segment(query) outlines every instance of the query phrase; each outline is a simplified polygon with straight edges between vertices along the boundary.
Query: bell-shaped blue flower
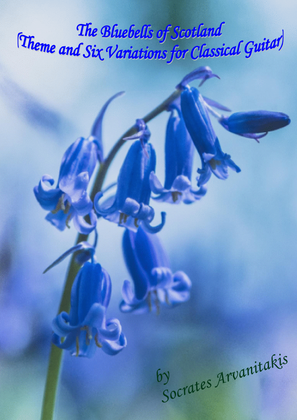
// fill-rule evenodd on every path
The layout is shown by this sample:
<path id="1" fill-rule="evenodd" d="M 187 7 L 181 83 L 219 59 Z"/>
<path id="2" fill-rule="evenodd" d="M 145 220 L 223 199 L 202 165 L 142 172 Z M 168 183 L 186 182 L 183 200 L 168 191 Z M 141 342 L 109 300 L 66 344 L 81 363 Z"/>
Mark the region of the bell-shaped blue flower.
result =
<path id="1" fill-rule="evenodd" d="M 54 333 L 51 341 L 57 346 L 62 349 L 68 350 L 73 355 L 77 356 L 92 357 L 96 351 L 96 347 L 102 348 L 104 352 L 110 355 L 115 355 L 125 347 L 127 342 L 122 330 L 120 322 L 115 318 L 106 319 L 106 310 L 109 304 L 111 293 L 111 281 L 107 272 L 97 263 L 86 262 L 78 273 L 72 287 L 71 296 L 71 305 L 70 314 L 63 312 L 58 315 L 53 321 L 52 326 Z"/>
<path id="2" fill-rule="evenodd" d="M 45 218 L 60 230 L 64 230 L 66 226 L 69 226 L 69 222 L 73 219 L 75 227 L 80 233 L 88 234 L 96 227 L 96 217 L 93 210 L 93 204 L 87 192 L 87 188 L 95 167 L 97 160 L 97 145 L 89 138 L 78 138 L 66 151 L 62 160 L 58 182 L 56 188 L 51 188 L 54 183 L 54 179 L 48 175 L 44 175 L 38 185 L 34 189 L 35 196 L 42 208 L 51 212 Z M 88 214 L 90 215 L 91 225 L 87 224 L 83 217 Z"/>
<path id="3" fill-rule="evenodd" d="M 173 103 L 169 108 L 171 112 L 167 126 L 166 132 L 165 149 L 165 181 L 164 188 L 153 171 L 150 175 L 150 185 L 153 193 L 158 195 L 152 198 L 158 201 L 164 201 L 177 204 L 183 201 L 186 205 L 202 198 L 206 193 L 206 188 L 202 187 L 197 190 L 193 190 L 191 184 L 191 179 L 194 147 L 185 125 L 181 112 L 180 107 Z"/>
<path id="4" fill-rule="evenodd" d="M 136 233 L 129 230 L 125 230 L 123 238 L 123 248 L 125 263 L 133 280 L 134 288 L 129 280 L 125 280 L 122 289 L 123 300 L 120 305 L 121 311 L 128 312 L 141 313 L 151 311 L 159 312 L 161 305 L 172 307 L 188 300 L 190 296 L 191 282 L 187 275 L 183 271 L 178 271 L 174 275 L 169 267 L 168 259 L 162 246 L 157 236 L 146 232 L 140 227 Z"/>
<path id="5" fill-rule="evenodd" d="M 181 95 L 181 107 L 184 120 L 188 131 L 200 156 L 202 164 L 202 169 L 198 169 L 199 176 L 198 179 L 198 186 L 204 185 L 209 179 L 212 173 L 220 179 L 226 179 L 228 176 L 228 167 L 240 173 L 240 168 L 232 161 L 230 156 L 222 152 L 219 141 L 213 129 L 205 103 L 202 96 L 196 88 L 191 88 L 187 85 L 186 85 Z"/>
<path id="6" fill-rule="evenodd" d="M 48 175 L 44 175 L 39 183 L 34 189 L 35 196 L 42 208 L 50 212 L 45 218 L 60 230 L 63 231 L 72 219 L 75 227 L 80 233 L 88 234 L 95 228 L 97 220 L 96 216 L 93 210 L 93 204 L 87 192 L 89 183 L 97 162 L 103 161 L 102 134 L 102 123 L 105 112 L 108 106 L 113 99 L 124 93 L 120 92 L 113 96 L 104 104 L 97 117 L 91 131 L 91 135 L 87 138 L 78 138 L 65 152 L 61 162 L 60 171 L 56 188 L 51 188 L 54 184 L 54 179 Z M 90 225 L 83 218 L 88 214 L 90 219 Z"/>
<path id="7" fill-rule="evenodd" d="M 101 192 L 97 193 L 94 200 L 94 204 L 96 212 L 108 220 L 136 231 L 140 224 L 150 232 L 155 233 L 162 229 L 165 222 L 165 213 L 162 213 L 162 223 L 154 227 L 150 225 L 155 215 L 154 209 L 149 205 L 151 193 L 150 182 L 150 172 L 155 171 L 156 161 L 156 155 L 153 146 L 148 142 L 150 135 L 148 128 L 143 120 L 137 120 L 138 133 L 134 136 L 124 139 L 127 140 L 139 138 L 140 140 L 135 141 L 130 148 L 120 170 L 117 182 L 117 188 L 116 195 L 99 204 L 99 201 L 102 196 Z"/>
<path id="8" fill-rule="evenodd" d="M 240 135 L 244 137 L 253 138 L 257 141 L 260 138 L 265 136 L 268 132 L 276 130 L 282 128 L 286 126 L 290 123 L 290 119 L 288 115 L 279 112 L 263 111 L 252 111 L 250 112 L 240 112 L 234 113 L 227 117 L 224 116 L 218 120 L 224 128 L 233 133 Z"/>

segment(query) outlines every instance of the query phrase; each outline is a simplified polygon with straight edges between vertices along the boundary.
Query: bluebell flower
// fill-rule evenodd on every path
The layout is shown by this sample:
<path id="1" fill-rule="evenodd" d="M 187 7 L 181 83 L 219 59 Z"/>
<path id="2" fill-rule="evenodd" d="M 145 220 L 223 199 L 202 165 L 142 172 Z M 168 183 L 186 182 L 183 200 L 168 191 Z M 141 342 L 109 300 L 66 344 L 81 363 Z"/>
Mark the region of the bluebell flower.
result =
<path id="1" fill-rule="evenodd" d="M 156 161 L 156 156 L 154 148 L 148 141 L 150 137 L 150 133 L 144 121 L 142 120 L 136 120 L 138 133 L 134 136 L 124 139 L 126 140 L 140 138 L 133 143 L 128 152 L 120 170 L 117 182 L 117 190 L 115 196 L 111 197 L 101 204 L 99 201 L 102 196 L 101 192 L 97 193 L 94 200 L 94 204 L 96 212 L 108 220 L 136 231 L 140 224 L 146 229 L 152 233 L 156 233 L 164 226 L 165 220 L 165 213 L 162 213 L 162 221 L 159 225 L 154 227 L 149 224 L 154 218 L 155 213 L 153 208 L 149 205 L 151 193 L 149 178 L 152 171 L 155 171 Z"/>
<path id="2" fill-rule="evenodd" d="M 259 138 L 260 138 L 265 136 L 268 132 L 276 130 L 282 128 L 286 126 L 290 123 L 290 119 L 288 115 L 279 112 L 263 111 L 253 111 L 249 112 L 240 112 L 234 113 L 227 117 L 224 116 L 219 119 L 219 121 L 224 128 L 233 133 L 246 137 L 250 138 L 254 138 L 257 142 Z"/>
<path id="3" fill-rule="evenodd" d="M 228 167 L 240 173 L 240 168 L 232 161 L 230 155 L 223 153 L 218 139 L 213 129 L 205 103 L 199 91 L 195 88 L 191 88 L 186 85 L 181 95 L 181 107 L 186 126 L 189 133 L 200 156 L 202 164 L 202 169 L 198 169 L 199 176 L 198 179 L 198 186 L 204 185 L 209 179 L 212 173 L 220 179 L 226 179 L 228 176 Z"/>
<path id="4" fill-rule="evenodd" d="M 172 104 L 169 108 L 171 112 L 167 126 L 166 132 L 165 149 L 165 181 L 164 188 L 153 171 L 150 175 L 150 185 L 153 193 L 158 194 L 154 199 L 158 201 L 164 201 L 177 204 L 182 201 L 188 204 L 200 199 L 206 194 L 206 188 L 202 187 L 197 190 L 193 190 L 191 184 L 191 179 L 194 147 L 185 125 L 180 108 L 177 104 Z"/>
<path id="5" fill-rule="evenodd" d="M 52 326 L 54 333 L 51 341 L 57 346 L 62 349 L 68 350 L 73 355 L 77 356 L 92 357 L 96 351 L 96 347 L 102 348 L 104 352 L 110 355 L 115 355 L 125 347 L 127 342 L 118 319 L 111 318 L 106 320 L 106 312 L 111 296 L 111 281 L 107 272 L 97 263 L 86 262 L 78 273 L 72 287 L 71 296 L 71 305 L 70 314 L 63 312 L 58 315 L 53 321 Z"/>
<path id="6" fill-rule="evenodd" d="M 87 192 L 88 185 L 96 165 L 97 161 L 102 161 L 103 157 L 102 140 L 102 120 L 107 107 L 114 98 L 122 94 L 121 92 L 115 95 L 107 101 L 101 110 L 95 122 L 91 132 L 91 136 L 87 138 L 78 138 L 65 152 L 61 162 L 60 171 L 56 188 L 52 188 L 54 184 L 54 179 L 48 175 L 44 175 L 39 183 L 34 189 L 35 196 L 42 208 L 50 212 L 45 218 L 62 232 L 72 219 L 76 230 L 83 234 L 88 234 L 95 228 L 97 221 L 96 215 L 93 210 L 93 204 Z M 88 214 L 90 219 L 90 224 L 83 219 Z"/>
<path id="7" fill-rule="evenodd" d="M 179 271 L 173 274 L 170 268 L 167 256 L 157 236 L 148 233 L 140 227 L 136 233 L 129 230 L 125 230 L 123 238 L 123 250 L 125 262 L 133 281 L 134 288 L 129 280 L 125 280 L 122 289 L 123 300 L 120 305 L 121 311 L 128 312 L 141 313 L 151 311 L 159 312 L 161 305 L 172 307 L 188 300 L 190 296 L 191 282 L 187 275 L 183 272 Z"/>
<path id="8" fill-rule="evenodd" d="M 90 139 L 78 138 L 66 151 L 62 160 L 57 186 L 56 188 L 51 188 L 54 183 L 54 179 L 48 175 L 44 175 L 38 185 L 34 189 L 35 196 L 42 208 L 51 212 L 45 218 L 60 230 L 63 231 L 72 219 L 75 227 L 80 233 L 88 234 L 95 228 L 97 220 L 93 209 L 93 204 L 87 192 L 88 185 L 97 161 L 97 155 L 96 144 Z M 91 224 L 87 224 L 83 217 L 88 214 L 90 215 Z"/>

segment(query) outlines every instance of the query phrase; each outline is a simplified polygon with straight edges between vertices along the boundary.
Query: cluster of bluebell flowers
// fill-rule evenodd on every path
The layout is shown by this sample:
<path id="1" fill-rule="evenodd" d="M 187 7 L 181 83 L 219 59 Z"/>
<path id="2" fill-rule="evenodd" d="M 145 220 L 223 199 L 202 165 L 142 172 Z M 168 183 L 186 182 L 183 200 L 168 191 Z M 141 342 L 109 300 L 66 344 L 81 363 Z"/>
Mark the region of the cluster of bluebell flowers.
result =
<path id="1" fill-rule="evenodd" d="M 120 310 L 127 313 L 160 312 L 161 307 L 174 307 L 190 299 L 191 281 L 183 271 L 172 272 L 166 255 L 157 234 L 165 225 L 165 213 L 161 212 L 161 223 L 153 226 L 155 212 L 150 199 L 175 204 L 192 204 L 206 195 L 206 185 L 212 174 L 223 180 L 228 177 L 228 168 L 240 173 L 240 169 L 229 155 L 223 152 L 209 116 L 214 116 L 225 129 L 232 133 L 257 140 L 271 131 L 284 127 L 290 123 L 289 116 L 278 112 L 258 111 L 234 113 L 226 117 L 215 110 L 230 112 L 228 108 L 202 95 L 196 88 L 188 85 L 195 80 L 201 79 L 200 87 L 206 80 L 217 77 L 209 67 L 200 67 L 184 77 L 177 87 L 176 93 L 172 101 L 168 101 L 162 110 L 166 110 L 170 113 L 165 135 L 165 181 L 163 186 L 156 174 L 156 153 L 150 140 L 151 134 L 145 119 L 137 119 L 134 128 L 134 134 L 119 141 L 133 141 L 119 172 L 115 194 L 109 197 L 106 192 L 110 190 L 88 192 L 88 187 L 97 164 L 101 170 L 106 163 L 103 152 L 102 125 L 104 114 L 111 101 L 123 93 L 116 94 L 107 101 L 99 113 L 88 138 L 79 138 L 67 149 L 63 157 L 56 188 L 52 176 L 44 175 L 34 190 L 35 196 L 42 208 L 49 212 L 45 218 L 62 232 L 71 220 L 79 233 L 87 235 L 94 231 L 95 240 L 93 245 L 86 241 L 80 242 L 66 252 L 47 268 L 46 272 L 71 254 L 75 254 L 77 263 L 81 266 L 72 285 L 70 314 L 63 310 L 53 321 L 53 343 L 60 348 L 68 350 L 72 355 L 92 357 L 97 347 L 114 356 L 128 344 L 119 320 L 114 318 L 106 319 L 106 313 L 111 296 L 111 281 L 109 275 L 96 260 L 97 230 L 97 220 L 102 217 L 124 228 L 123 243 L 124 259 L 132 281 L 124 280 Z M 202 164 L 198 170 L 197 187 L 192 186 L 193 155 L 196 148 Z"/>

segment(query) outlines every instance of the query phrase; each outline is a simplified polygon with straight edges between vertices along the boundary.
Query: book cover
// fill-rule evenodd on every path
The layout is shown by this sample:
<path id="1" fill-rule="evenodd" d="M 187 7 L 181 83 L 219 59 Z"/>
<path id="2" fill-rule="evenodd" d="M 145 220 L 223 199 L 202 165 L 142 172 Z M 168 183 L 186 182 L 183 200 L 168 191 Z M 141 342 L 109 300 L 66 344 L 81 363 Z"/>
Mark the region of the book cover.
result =
<path id="1" fill-rule="evenodd" d="M 295 117 L 296 5 L 288 0 L 281 2 L 190 1 L 112 2 L 28 1 L 3 1 L 1 7 L 0 99 L 2 138 L 1 146 L 0 291 L 0 410 L 2 419 L 105 419 L 296 420 L 296 237 Z"/>

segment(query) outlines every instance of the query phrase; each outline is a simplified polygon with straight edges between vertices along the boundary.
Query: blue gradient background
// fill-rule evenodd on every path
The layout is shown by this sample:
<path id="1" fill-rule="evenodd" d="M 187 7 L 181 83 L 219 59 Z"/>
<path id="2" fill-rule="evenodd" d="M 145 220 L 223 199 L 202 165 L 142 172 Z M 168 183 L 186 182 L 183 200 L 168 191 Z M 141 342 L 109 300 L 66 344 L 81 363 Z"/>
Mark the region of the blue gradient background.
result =
<path id="1" fill-rule="evenodd" d="M 226 183 L 212 177 L 207 195 L 200 202 L 190 206 L 155 205 L 157 222 L 161 210 L 167 211 L 167 223 L 160 236 L 172 263 L 172 269 L 186 271 L 193 283 L 191 301 L 172 310 L 162 310 L 160 315 L 150 314 L 138 316 L 120 313 L 118 308 L 123 280 L 129 278 L 121 253 L 122 229 L 105 221 L 99 223 L 98 259 L 110 274 L 113 282 L 113 294 L 108 316 L 119 317 L 129 342 L 127 348 L 115 358 L 98 351 L 93 360 L 76 359 L 66 353 L 57 408 L 57 419 L 134 419 L 295 420 L 297 416 L 296 303 L 297 299 L 296 266 L 297 237 L 296 164 L 297 151 L 295 131 L 296 109 L 296 4 L 291 1 L 222 1 L 161 1 L 142 2 L 62 1 L 40 2 L 29 0 L 24 3 L 13 1 L 1 1 L 0 32 L 1 39 L 0 86 L 1 149 L 0 288 L 0 418 L 12 420 L 39 418 L 51 336 L 51 321 L 57 310 L 67 266 L 65 261 L 45 275 L 40 274 L 48 265 L 74 243 L 76 234 L 73 228 L 61 233 L 44 220 L 45 213 L 36 202 L 32 190 L 45 172 L 57 179 L 60 161 L 65 149 L 79 136 L 87 136 L 101 105 L 115 93 L 125 89 L 126 95 L 111 104 L 104 122 L 104 144 L 107 152 L 124 131 L 166 98 L 186 73 L 201 65 L 208 65 L 222 78 L 209 80 L 200 91 L 236 111 L 264 109 L 284 112 L 290 115 L 292 122 L 288 128 L 268 134 L 260 143 L 233 135 L 214 123 L 223 151 L 229 153 L 242 170 L 240 174 L 231 171 Z M 190 28 L 203 22 L 206 27 L 216 27 L 225 20 L 222 37 L 206 40 L 209 47 L 236 46 L 240 40 L 260 42 L 278 37 L 285 29 L 285 42 L 282 51 L 273 50 L 255 54 L 248 60 L 243 56 L 193 61 L 187 58 L 168 65 L 163 61 L 147 60 L 100 60 L 46 54 L 16 47 L 17 32 L 35 36 L 36 41 L 60 45 L 95 44 L 101 48 L 118 43 L 122 48 L 160 47 L 157 41 L 80 39 L 75 28 L 80 23 L 93 22 L 94 28 L 117 23 L 121 29 L 150 23 L 155 31 L 169 24 Z M 281 370 L 273 369 L 215 387 L 217 374 L 230 372 L 268 361 L 274 353 L 288 356 L 289 363 Z M 168 115 L 162 114 L 149 125 L 158 157 L 157 176 L 164 181 L 164 136 Z M 163 388 L 171 390 L 208 379 L 212 379 L 212 388 L 179 398 L 165 404 L 161 403 Z M 116 180 L 117 173 L 127 151 L 128 145 L 119 152 L 108 174 L 107 183 Z M 156 370 L 171 371 L 168 386 L 157 383 Z M 195 39 L 177 43 L 183 48 L 191 48 L 203 41 Z M 161 48 L 171 49 L 176 43 L 168 41 Z M 196 155 L 195 170 L 201 163 Z"/>

